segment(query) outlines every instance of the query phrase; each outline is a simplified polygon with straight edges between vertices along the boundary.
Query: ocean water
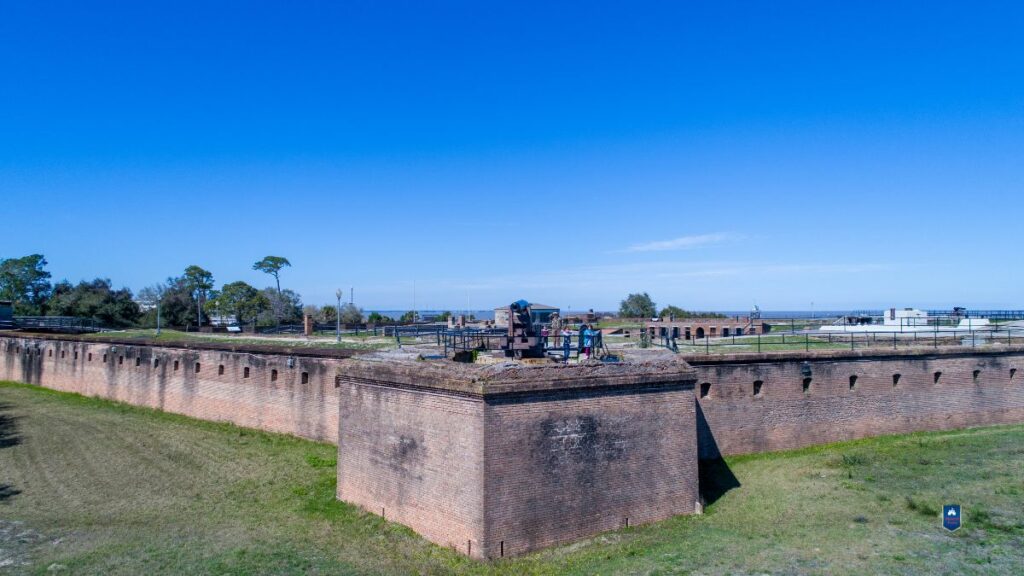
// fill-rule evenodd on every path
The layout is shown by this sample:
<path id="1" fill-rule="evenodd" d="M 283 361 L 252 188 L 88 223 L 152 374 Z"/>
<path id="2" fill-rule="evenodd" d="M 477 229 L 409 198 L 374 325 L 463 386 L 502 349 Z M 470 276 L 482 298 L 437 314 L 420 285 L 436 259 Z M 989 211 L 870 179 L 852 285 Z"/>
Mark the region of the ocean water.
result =
<path id="1" fill-rule="evenodd" d="M 777 311 L 761 310 L 761 319 L 804 319 L 827 318 L 834 318 L 852 313 L 851 311 L 807 310 L 799 310 Z M 717 313 L 729 316 L 748 316 L 752 312 L 748 311 L 721 311 Z M 856 314 L 877 315 L 882 315 L 882 310 L 872 311 L 857 311 Z"/>
<path id="2" fill-rule="evenodd" d="M 473 315 L 480 320 L 494 320 L 494 310 L 472 310 L 468 311 L 454 310 L 448 310 L 457 315 L 464 314 L 469 315 Z M 368 315 L 373 312 L 377 312 L 385 316 L 397 319 L 407 312 L 408 308 L 404 310 L 364 310 L 364 315 Z M 418 310 L 420 315 L 439 315 L 447 310 Z"/>
<path id="3" fill-rule="evenodd" d="M 761 310 L 762 319 L 774 320 L 789 319 L 819 319 L 836 318 L 847 315 L 859 315 L 880 316 L 884 314 L 884 310 L 861 309 L 857 310 Z M 481 310 L 463 311 L 451 310 L 455 314 L 471 314 L 481 320 L 494 320 L 494 310 Z M 994 316 L 1005 311 L 974 310 L 969 308 L 968 311 L 971 316 L 978 317 Z M 408 310 L 365 310 L 366 314 L 376 311 L 386 316 L 398 318 Z M 730 317 L 737 316 L 744 317 L 750 314 L 749 310 L 741 311 L 726 310 L 710 312 L 726 315 Z M 440 314 L 445 310 L 419 310 L 420 314 Z M 935 315 L 950 314 L 951 310 L 932 310 L 928 313 Z M 597 310 L 597 314 L 614 314 L 614 312 L 601 311 Z M 584 311 L 572 310 L 571 314 L 580 314 Z"/>
<path id="4" fill-rule="evenodd" d="M 792 319 L 831 318 L 846 315 L 850 311 L 761 311 L 762 318 L 769 319 Z M 480 310 L 462 311 L 452 310 L 452 314 L 471 314 L 481 320 L 494 320 L 494 310 Z M 393 318 L 399 318 L 409 310 L 366 310 L 365 315 L 375 311 L 383 315 Z M 751 311 L 712 311 L 710 312 L 731 316 L 748 316 Z M 419 310 L 421 315 L 430 314 L 440 314 L 446 310 Z M 882 315 L 882 310 L 871 312 L 875 315 Z M 613 314 L 615 312 L 595 311 L 599 314 L 609 313 Z M 573 310 L 571 314 L 579 314 L 585 312 Z"/>

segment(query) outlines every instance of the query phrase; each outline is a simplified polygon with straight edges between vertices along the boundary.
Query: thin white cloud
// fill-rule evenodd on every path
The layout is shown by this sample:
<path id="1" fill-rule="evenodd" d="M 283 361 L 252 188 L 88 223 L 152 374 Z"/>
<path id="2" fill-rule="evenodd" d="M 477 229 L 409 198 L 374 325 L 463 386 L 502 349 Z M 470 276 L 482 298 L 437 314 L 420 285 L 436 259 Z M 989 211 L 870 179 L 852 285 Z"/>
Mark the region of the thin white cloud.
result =
<path id="1" fill-rule="evenodd" d="M 706 234 L 685 236 L 673 239 L 656 241 L 632 245 L 621 251 L 629 253 L 638 252 L 671 251 L 685 250 L 707 245 L 720 243 L 740 239 L 740 236 L 732 233 L 712 233 Z"/>

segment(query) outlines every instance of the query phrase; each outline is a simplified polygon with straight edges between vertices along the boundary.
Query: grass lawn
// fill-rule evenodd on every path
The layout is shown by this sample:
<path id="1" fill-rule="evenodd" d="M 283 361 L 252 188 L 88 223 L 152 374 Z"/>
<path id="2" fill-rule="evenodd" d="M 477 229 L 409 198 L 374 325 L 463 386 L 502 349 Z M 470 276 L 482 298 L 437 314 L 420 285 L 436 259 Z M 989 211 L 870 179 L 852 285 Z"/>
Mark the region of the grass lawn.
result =
<path id="1" fill-rule="evenodd" d="M 1024 425 L 886 437 L 791 452 L 730 458 L 703 482 L 709 492 L 723 492 L 700 516 L 680 517 L 653 525 L 621 530 L 517 559 L 482 564 L 428 543 L 404 528 L 334 500 L 335 448 L 327 445 L 16 384 L 0 383 L 0 573 L 149 574 L 172 573 L 213 574 L 674 574 L 695 572 L 705 574 L 1021 574 L 1024 559 Z M 940 528 L 939 511 L 943 503 L 961 503 L 966 526 L 954 534 Z"/>
<path id="2" fill-rule="evenodd" d="M 856 338 L 851 349 L 850 334 L 818 335 L 782 334 L 771 333 L 760 337 L 742 336 L 713 338 L 709 340 L 696 340 L 691 343 L 677 338 L 677 345 L 680 353 L 695 353 L 728 354 L 752 352 L 871 349 L 877 350 L 910 349 L 923 349 L 940 346 L 962 345 L 961 340 L 950 336 L 943 336 L 937 339 L 927 335 L 916 337 L 904 335 L 894 341 L 890 335 L 861 336 Z M 978 346 L 996 345 L 1000 346 L 1006 343 L 1005 337 L 983 341 L 978 339 Z M 606 337 L 606 342 L 612 343 L 629 342 L 626 338 Z M 654 338 L 651 346 L 663 347 L 660 339 Z"/>
<path id="3" fill-rule="evenodd" d="M 599 329 L 620 328 L 638 330 L 642 329 L 643 324 L 639 322 L 616 319 L 601 319 L 596 324 Z"/>
<path id="4" fill-rule="evenodd" d="M 127 329 L 123 330 L 80 335 L 82 339 L 100 341 L 112 339 L 127 340 L 154 341 L 168 344 L 198 342 L 203 343 L 226 343 L 240 345 L 256 344 L 261 345 L 275 345 L 297 347 L 355 349 L 382 349 L 395 347 L 393 337 L 374 336 L 372 333 L 350 334 L 343 335 L 341 344 L 337 343 L 333 335 L 320 334 L 308 339 L 300 335 L 292 336 L 277 335 L 271 336 L 235 335 L 219 333 L 211 334 L 163 329 L 159 336 L 154 329 Z"/>

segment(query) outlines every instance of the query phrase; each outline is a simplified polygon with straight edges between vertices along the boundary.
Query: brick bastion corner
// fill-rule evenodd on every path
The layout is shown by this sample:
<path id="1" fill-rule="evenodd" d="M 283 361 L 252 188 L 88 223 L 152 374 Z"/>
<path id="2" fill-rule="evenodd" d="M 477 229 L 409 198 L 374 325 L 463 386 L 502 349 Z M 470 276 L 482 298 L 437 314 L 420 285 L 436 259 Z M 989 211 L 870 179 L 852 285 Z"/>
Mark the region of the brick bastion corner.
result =
<path id="1" fill-rule="evenodd" d="M 430 540 L 476 558 L 511 556 L 630 525 L 647 523 L 699 510 L 696 408 L 694 397 L 695 373 L 686 362 L 676 359 L 633 364 L 590 364 L 577 366 L 504 364 L 485 366 L 410 360 L 377 354 L 348 361 L 339 381 L 338 498 L 408 526 Z"/>

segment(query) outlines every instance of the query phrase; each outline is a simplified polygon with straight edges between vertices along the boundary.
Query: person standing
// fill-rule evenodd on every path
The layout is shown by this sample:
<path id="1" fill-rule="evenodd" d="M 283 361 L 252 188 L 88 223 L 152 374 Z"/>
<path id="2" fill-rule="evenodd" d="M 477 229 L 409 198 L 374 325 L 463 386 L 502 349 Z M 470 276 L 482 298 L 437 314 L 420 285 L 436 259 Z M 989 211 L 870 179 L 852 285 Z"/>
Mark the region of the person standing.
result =
<path id="1" fill-rule="evenodd" d="M 581 324 L 577 331 L 577 357 L 584 357 L 586 351 L 584 343 L 584 336 L 586 328 L 586 324 Z"/>
<path id="2" fill-rule="evenodd" d="M 584 354 L 586 359 L 590 360 L 593 342 L 593 332 L 589 325 L 584 324 L 581 328 L 581 338 L 583 342 Z"/>

